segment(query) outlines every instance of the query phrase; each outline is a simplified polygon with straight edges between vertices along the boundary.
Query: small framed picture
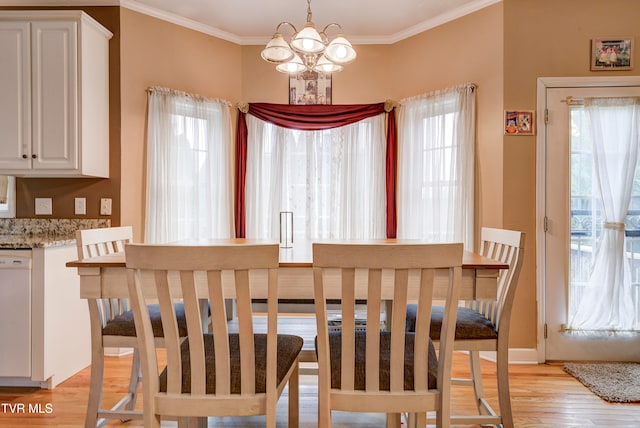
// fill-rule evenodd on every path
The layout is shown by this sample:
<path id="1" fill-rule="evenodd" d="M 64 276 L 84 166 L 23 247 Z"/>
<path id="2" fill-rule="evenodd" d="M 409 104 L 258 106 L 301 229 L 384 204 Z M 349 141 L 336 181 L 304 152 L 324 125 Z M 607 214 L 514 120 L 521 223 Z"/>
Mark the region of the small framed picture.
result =
<path id="1" fill-rule="evenodd" d="M 535 135 L 535 110 L 504 110 L 504 135 Z"/>
<path id="2" fill-rule="evenodd" d="M 332 94 L 331 73 L 326 74 L 313 71 L 306 71 L 296 75 L 296 74 L 290 76 L 289 87 L 289 104 L 300 104 L 304 105 L 315 104 L 332 104 Z"/>
<path id="3" fill-rule="evenodd" d="M 591 70 L 595 71 L 610 70 L 632 70 L 633 48 L 633 39 L 630 37 L 622 38 L 600 38 L 592 39 L 591 44 Z"/>

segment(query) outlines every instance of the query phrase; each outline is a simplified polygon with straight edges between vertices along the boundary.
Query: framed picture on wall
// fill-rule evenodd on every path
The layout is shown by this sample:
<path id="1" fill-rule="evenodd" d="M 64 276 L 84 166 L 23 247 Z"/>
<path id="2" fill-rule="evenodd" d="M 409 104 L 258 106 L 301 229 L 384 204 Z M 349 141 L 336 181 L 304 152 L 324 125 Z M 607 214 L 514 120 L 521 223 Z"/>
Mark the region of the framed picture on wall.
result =
<path id="1" fill-rule="evenodd" d="M 622 38 L 600 38 L 592 39 L 591 44 L 591 70 L 595 71 L 610 70 L 628 70 L 632 69 L 633 45 L 633 38 L 628 37 Z"/>
<path id="2" fill-rule="evenodd" d="M 535 110 L 504 110 L 504 135 L 535 135 Z"/>
<path id="3" fill-rule="evenodd" d="M 320 73 L 313 71 L 306 71 L 295 75 L 291 75 L 289 82 L 289 104 L 299 104 L 303 105 L 316 104 L 332 104 L 332 87 L 331 74 Z"/>

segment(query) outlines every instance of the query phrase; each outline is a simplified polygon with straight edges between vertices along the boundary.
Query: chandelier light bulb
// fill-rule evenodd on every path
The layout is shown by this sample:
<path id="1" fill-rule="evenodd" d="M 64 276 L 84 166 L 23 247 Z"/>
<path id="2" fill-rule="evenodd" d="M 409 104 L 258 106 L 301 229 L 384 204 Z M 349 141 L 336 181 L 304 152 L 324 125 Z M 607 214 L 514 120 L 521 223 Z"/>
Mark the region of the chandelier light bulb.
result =
<path id="1" fill-rule="evenodd" d="M 294 55 L 293 59 L 289 61 L 281 63 L 276 66 L 276 70 L 284 73 L 293 74 L 301 72 L 306 70 L 307 68 L 303 62 L 299 55 Z"/>
<path id="2" fill-rule="evenodd" d="M 344 64 L 348 63 L 352 61 L 356 58 L 356 53 L 351 44 L 344 36 L 340 35 L 331 41 L 327 47 L 325 51 L 325 55 L 330 61 L 335 62 L 340 64 Z"/>
<path id="3" fill-rule="evenodd" d="M 309 51 L 312 49 L 313 49 L 314 44 L 313 41 L 306 39 L 302 41 L 302 47 L 303 47 L 305 51 Z"/>

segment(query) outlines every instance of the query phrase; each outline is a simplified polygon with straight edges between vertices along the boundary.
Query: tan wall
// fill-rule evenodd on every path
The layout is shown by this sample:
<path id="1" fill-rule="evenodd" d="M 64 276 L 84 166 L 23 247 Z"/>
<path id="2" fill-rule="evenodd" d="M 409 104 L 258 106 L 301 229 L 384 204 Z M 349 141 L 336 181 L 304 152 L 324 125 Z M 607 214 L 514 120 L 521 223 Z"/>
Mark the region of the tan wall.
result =
<path id="1" fill-rule="evenodd" d="M 220 98 L 235 103 L 241 95 L 241 50 L 240 46 L 123 8 L 121 18 L 122 43 L 121 48 L 122 103 L 121 109 L 122 121 L 122 179 L 123 185 L 121 198 L 122 206 L 122 224 L 133 225 L 136 240 L 142 239 L 144 227 L 145 150 L 147 102 L 146 88 L 153 86 L 167 87 L 214 98 Z"/>
<path id="2" fill-rule="evenodd" d="M 39 7 L 38 10 L 51 9 L 66 9 L 83 10 L 114 34 L 109 43 L 109 50 L 110 62 L 109 66 L 110 138 L 110 178 L 106 179 L 79 178 L 17 178 L 16 183 L 17 188 L 16 207 L 16 215 L 20 218 L 26 218 L 35 217 L 35 197 L 52 197 L 53 211 L 53 216 L 38 216 L 38 218 L 110 218 L 115 226 L 120 223 L 120 189 L 121 185 L 120 174 L 120 91 L 120 7 L 80 7 L 66 8 L 62 7 L 50 8 Z M 102 197 L 113 198 L 112 216 L 99 216 L 99 202 Z M 87 216 L 75 216 L 74 211 L 74 197 L 86 197 Z M 36 9 L 23 7 L 1 7 L 0 9 Z"/>
<path id="3" fill-rule="evenodd" d="M 535 109 L 537 77 L 635 75 L 640 74 L 640 70 L 609 72 L 590 72 L 590 39 L 598 37 L 621 36 L 632 36 L 637 44 L 640 33 L 640 2 L 632 0 L 504 0 L 504 107 L 510 109 Z M 512 347 L 531 347 L 535 345 L 536 309 L 536 141 L 535 137 L 505 136 L 502 138 L 504 162 L 502 182 L 504 187 L 503 219 L 505 227 L 523 230 L 527 233 L 526 255 L 517 296 L 513 322 Z"/>
<path id="4" fill-rule="evenodd" d="M 408 97 L 469 82 L 477 84 L 476 201 L 476 225 L 502 227 L 502 149 L 501 144 L 502 132 L 500 126 L 502 111 L 502 78 L 503 56 L 502 5 L 497 4 L 394 44 L 389 62 L 394 65 L 392 78 L 394 96 L 399 100 Z"/>
<path id="5" fill-rule="evenodd" d="M 536 346 L 536 307 L 535 213 L 536 154 L 535 137 L 502 136 L 502 109 L 534 109 L 536 101 L 536 78 L 544 76 L 593 76 L 639 74 L 638 69 L 628 72 L 589 72 L 589 39 L 600 36 L 631 35 L 637 39 L 640 3 L 635 0 L 506 0 L 393 45 L 357 45 L 358 59 L 333 77 L 333 98 L 335 104 L 379 102 L 389 98 L 395 100 L 467 82 L 477 83 L 477 226 L 484 225 L 520 229 L 527 233 L 526 256 L 516 303 L 511 347 L 531 348 Z M 287 103 L 288 78 L 258 57 L 262 46 L 239 46 L 125 9 L 126 8 L 85 8 L 116 35 L 111 43 L 111 71 L 122 80 L 112 78 L 111 99 L 111 178 L 107 180 L 33 179 L 18 180 L 18 216 L 33 216 L 33 197 L 53 196 L 55 216 L 72 217 L 73 196 L 87 196 L 88 216 L 97 215 L 97 199 L 108 195 L 114 198 L 114 223 L 133 224 L 138 240 L 142 236 L 144 212 L 144 159 L 146 115 L 146 87 L 157 85 L 224 99 L 230 101 Z M 118 26 L 117 9 L 122 17 Z"/>
<path id="6" fill-rule="evenodd" d="M 368 103 L 382 102 L 393 97 L 391 86 L 391 74 L 392 66 L 389 60 L 392 47 L 388 45 L 361 45 L 353 47 L 357 50 L 357 58 L 353 63 L 346 65 L 343 71 L 332 75 L 332 88 L 333 104 Z M 287 74 L 276 71 L 275 66 L 261 59 L 260 53 L 264 46 L 243 46 L 242 51 L 242 101 L 251 102 L 288 103 L 289 78 Z"/>

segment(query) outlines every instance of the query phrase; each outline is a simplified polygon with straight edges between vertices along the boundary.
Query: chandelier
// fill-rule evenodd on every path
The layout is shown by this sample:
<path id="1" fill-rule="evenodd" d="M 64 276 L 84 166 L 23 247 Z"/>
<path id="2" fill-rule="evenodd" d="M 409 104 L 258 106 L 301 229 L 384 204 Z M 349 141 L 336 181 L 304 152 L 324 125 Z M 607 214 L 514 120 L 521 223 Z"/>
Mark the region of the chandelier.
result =
<path id="1" fill-rule="evenodd" d="M 307 0 L 308 5 L 306 26 L 299 33 L 294 25 L 289 22 L 284 21 L 279 24 L 273 37 L 266 46 L 261 55 L 264 60 L 277 64 L 276 69 L 281 72 L 294 74 L 310 70 L 325 73 L 337 72 L 342 71 L 344 65 L 356 59 L 356 53 L 351 44 L 342 33 L 342 27 L 336 23 L 327 24 L 322 31 L 318 32 L 312 21 L 311 0 Z M 280 31 L 282 26 L 290 26 L 294 32 L 289 43 L 285 41 Z M 334 26 L 338 27 L 340 32 L 337 37 L 330 41 L 326 33 L 327 29 Z"/>

